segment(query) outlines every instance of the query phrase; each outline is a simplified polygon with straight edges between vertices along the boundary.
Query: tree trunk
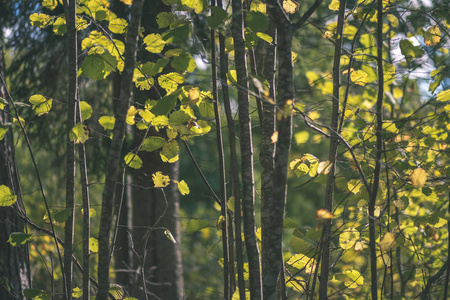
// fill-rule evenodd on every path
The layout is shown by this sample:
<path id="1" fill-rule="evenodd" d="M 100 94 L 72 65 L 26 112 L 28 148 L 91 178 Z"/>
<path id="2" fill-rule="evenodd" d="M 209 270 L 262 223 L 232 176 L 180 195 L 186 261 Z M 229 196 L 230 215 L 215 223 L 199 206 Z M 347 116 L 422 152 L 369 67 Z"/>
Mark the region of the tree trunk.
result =
<path id="1" fill-rule="evenodd" d="M 9 236 L 12 232 L 24 232 L 25 224 L 18 215 L 18 211 L 21 209 L 19 204 L 22 202 L 19 184 L 19 180 L 15 166 L 13 132 L 10 128 L 5 136 L 0 142 L 0 185 L 7 185 L 17 197 L 17 201 L 12 207 L 0 207 L 0 299 L 26 299 L 23 295 L 23 290 L 30 287 L 31 282 L 30 275 L 28 248 L 26 244 L 14 247 L 8 242 Z M 5 84 L 5 67 L 4 62 L 3 47 L 0 47 L 0 96 L 8 100 L 8 95 Z M 0 125 L 12 122 L 7 104 L 3 110 L 0 110 Z"/>

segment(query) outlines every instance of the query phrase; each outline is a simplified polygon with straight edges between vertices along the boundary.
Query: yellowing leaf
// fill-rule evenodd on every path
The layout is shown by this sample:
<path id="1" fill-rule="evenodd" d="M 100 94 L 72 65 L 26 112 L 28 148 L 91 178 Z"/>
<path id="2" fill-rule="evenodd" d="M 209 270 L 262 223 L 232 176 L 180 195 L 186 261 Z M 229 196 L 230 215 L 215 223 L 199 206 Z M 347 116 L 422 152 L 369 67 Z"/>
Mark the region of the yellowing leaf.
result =
<path id="1" fill-rule="evenodd" d="M 309 132 L 305 131 L 299 131 L 301 132 L 296 132 L 294 135 L 295 142 L 298 144 L 302 144 L 307 142 L 309 138 Z"/>
<path id="2" fill-rule="evenodd" d="M 0 185 L 0 207 L 10 206 L 16 202 L 17 198 L 17 196 L 12 194 L 10 188 L 4 185 Z"/>
<path id="3" fill-rule="evenodd" d="M 431 27 L 424 33 L 424 41 L 427 46 L 433 46 L 439 43 L 441 38 L 441 32 L 438 26 L 436 25 L 435 25 Z"/>
<path id="4" fill-rule="evenodd" d="M 272 144 L 277 142 L 278 140 L 278 131 L 277 131 L 273 132 L 273 133 L 271 137 L 271 142 Z"/>
<path id="5" fill-rule="evenodd" d="M 170 184 L 170 180 L 169 176 L 165 175 L 164 176 L 161 172 L 157 172 L 152 175 L 152 179 L 155 187 L 165 187 Z"/>
<path id="6" fill-rule="evenodd" d="M 89 250 L 93 253 L 97 253 L 98 251 L 98 240 L 96 238 L 92 237 L 89 240 Z"/>
<path id="7" fill-rule="evenodd" d="M 113 130 L 115 125 L 115 118 L 110 116 L 104 116 L 100 117 L 98 123 L 106 130 Z"/>
<path id="8" fill-rule="evenodd" d="M 119 0 L 122 2 L 127 5 L 132 5 L 133 0 Z"/>
<path id="9" fill-rule="evenodd" d="M 307 274 L 309 274 L 313 273 L 316 267 L 316 260 L 307 256 L 303 254 L 295 254 L 285 263 L 295 268 L 300 270 L 304 269 Z"/>
<path id="10" fill-rule="evenodd" d="M 142 160 L 137 154 L 130 152 L 124 158 L 125 163 L 130 167 L 134 169 L 140 169 L 142 166 L 143 161 Z"/>
<path id="11" fill-rule="evenodd" d="M 86 102 L 84 101 L 80 101 L 79 104 L 80 108 L 81 116 L 82 121 L 89 119 L 92 115 L 93 110 L 91 106 Z"/>
<path id="12" fill-rule="evenodd" d="M 187 184 L 184 180 L 180 180 L 182 181 L 175 181 L 173 182 L 177 183 L 179 192 L 183 195 L 189 194 L 190 192 L 189 188 Z"/>
<path id="13" fill-rule="evenodd" d="M 332 213 L 325 209 L 320 209 L 316 211 L 316 218 L 317 220 L 326 219 L 331 219 L 335 216 Z"/>
<path id="14" fill-rule="evenodd" d="M 85 143 L 89 138 L 89 132 L 86 126 L 81 123 L 79 123 L 70 130 L 69 136 L 70 140 L 74 140 L 76 144 L 81 143 Z"/>
<path id="15" fill-rule="evenodd" d="M 165 143 L 161 152 L 160 153 L 161 158 L 163 162 L 173 163 L 177 161 L 178 161 L 179 157 L 178 152 L 179 154 L 179 146 L 176 140 L 172 140 Z"/>
<path id="16" fill-rule="evenodd" d="M 83 292 L 79 287 L 75 287 L 72 292 L 72 297 L 74 298 L 78 298 L 82 297 Z"/>
<path id="17" fill-rule="evenodd" d="M 358 71 L 351 72 L 350 78 L 352 82 L 359 85 L 364 86 L 368 83 L 368 80 L 369 78 L 367 73 L 361 70 L 356 70 Z"/>
<path id="18" fill-rule="evenodd" d="M 340 235 L 339 240 L 339 244 L 342 249 L 348 249 L 352 248 L 355 244 L 358 239 L 359 241 L 360 235 L 360 234 L 356 229 L 352 228 L 351 228 L 343 231 Z"/>
<path id="19" fill-rule="evenodd" d="M 328 7 L 330 10 L 337 11 L 339 10 L 339 0 L 332 0 L 332 1 L 329 5 Z"/>
<path id="20" fill-rule="evenodd" d="M 379 244 L 382 252 L 385 252 L 390 250 L 394 247 L 396 243 L 394 234 L 390 232 L 387 232 L 382 239 Z"/>
<path id="21" fill-rule="evenodd" d="M 363 185 L 361 181 L 356 179 L 353 179 L 348 182 L 347 186 L 350 192 L 354 193 L 352 194 L 357 194 L 359 193 L 362 186 Z"/>
<path id="22" fill-rule="evenodd" d="M 410 177 L 411 183 L 413 186 L 414 187 L 418 188 L 424 186 L 425 183 L 427 179 L 427 175 L 425 170 L 421 168 L 416 168 L 418 169 L 415 169 Z"/>
<path id="23" fill-rule="evenodd" d="M 51 110 L 52 104 L 52 98 L 46 99 L 44 96 L 35 94 L 37 95 L 34 95 L 29 98 L 29 102 L 32 104 L 32 108 L 36 115 L 40 116 L 47 113 Z"/>
<path id="24" fill-rule="evenodd" d="M 56 0 L 43 0 L 42 3 L 42 5 L 50 10 L 53 10 L 58 5 L 58 1 Z"/>
<path id="25" fill-rule="evenodd" d="M 203 0 L 181 0 L 181 3 L 186 6 L 193 9 L 198 14 L 200 13 L 206 8 L 205 3 Z"/>
<path id="26" fill-rule="evenodd" d="M 42 28 L 44 28 L 49 24 L 50 20 L 51 20 L 49 15 L 40 13 L 34 13 L 30 15 L 30 17 L 31 25 L 37 27 Z"/>
<path id="27" fill-rule="evenodd" d="M 153 53 L 161 53 L 166 43 L 166 42 L 162 37 L 160 34 L 149 34 L 144 38 L 144 42 L 146 45 L 145 49 L 150 52 Z"/>
<path id="28" fill-rule="evenodd" d="M 161 75 L 158 79 L 160 86 L 166 90 L 168 94 L 169 94 L 176 90 L 180 84 L 184 83 L 184 80 L 183 76 L 178 73 L 174 72 L 173 72 Z"/>
<path id="29" fill-rule="evenodd" d="M 282 3 L 283 8 L 287 13 L 292 14 L 296 13 L 299 9 L 300 6 L 298 2 L 293 0 L 283 0 L 283 5 Z"/>
<path id="30" fill-rule="evenodd" d="M 111 32 L 118 34 L 120 34 L 124 33 L 126 28 L 127 28 L 128 24 L 126 20 L 121 18 L 116 18 L 112 20 L 111 20 L 108 26 Z"/>
<path id="31" fill-rule="evenodd" d="M 444 91 L 442 91 L 437 94 L 436 100 L 440 102 L 445 102 L 450 100 L 450 89 Z"/>
<path id="32" fill-rule="evenodd" d="M 185 233 L 192 233 L 200 230 L 211 226 L 207 220 L 199 219 L 192 219 L 191 221 L 190 219 L 186 226 Z"/>

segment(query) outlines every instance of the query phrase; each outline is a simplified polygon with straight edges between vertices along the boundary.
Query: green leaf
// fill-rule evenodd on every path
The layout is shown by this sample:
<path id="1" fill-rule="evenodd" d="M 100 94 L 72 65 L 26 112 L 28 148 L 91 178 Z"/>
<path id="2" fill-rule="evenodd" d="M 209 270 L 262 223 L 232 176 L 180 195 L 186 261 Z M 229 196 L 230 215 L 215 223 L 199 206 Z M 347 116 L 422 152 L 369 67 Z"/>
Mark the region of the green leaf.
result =
<path id="1" fill-rule="evenodd" d="M 99 118 L 99 124 L 106 130 L 113 130 L 115 126 L 115 118 L 110 116 L 103 116 Z"/>
<path id="2" fill-rule="evenodd" d="M 185 233 L 189 234 L 192 233 L 193 233 L 205 228 L 211 227 L 210 223 L 206 220 L 200 219 L 190 219 L 186 226 Z"/>
<path id="3" fill-rule="evenodd" d="M 287 217 L 286 217 L 283 222 L 283 229 L 299 228 L 297 227 L 299 227 L 298 223 L 291 218 Z"/>
<path id="4" fill-rule="evenodd" d="M 188 39 L 190 32 L 190 27 L 186 24 L 184 24 L 164 33 L 163 34 L 163 38 L 167 43 L 176 44 L 181 44 L 185 43 Z"/>
<path id="5" fill-rule="evenodd" d="M 260 12 L 255 12 L 253 11 L 246 14 L 245 20 L 248 27 L 254 32 L 265 32 L 269 27 L 269 21 L 268 17 L 264 14 Z"/>
<path id="6" fill-rule="evenodd" d="M 16 246 L 25 244 L 28 240 L 30 240 L 32 235 L 27 233 L 21 232 L 13 232 L 15 233 L 11 233 L 7 242 L 8 242 L 13 246 L 15 247 Z"/>
<path id="7" fill-rule="evenodd" d="M 170 180 L 169 176 L 165 175 L 158 171 L 152 175 L 152 179 L 155 187 L 165 187 L 170 184 Z"/>
<path id="8" fill-rule="evenodd" d="M 358 194 L 359 193 L 361 188 L 363 185 L 361 181 L 357 179 L 353 179 L 349 181 L 348 180 L 347 188 L 348 186 L 348 190 L 354 194 Z"/>
<path id="9" fill-rule="evenodd" d="M 52 214 L 52 218 L 55 222 L 60 223 L 64 223 L 72 213 L 72 209 L 71 208 L 68 208 L 61 210 Z"/>
<path id="10" fill-rule="evenodd" d="M 166 96 L 159 100 L 158 101 L 155 106 L 151 109 L 151 112 L 157 116 L 162 115 L 167 115 L 175 106 L 177 102 L 177 95 L 175 94 L 171 94 Z"/>
<path id="11" fill-rule="evenodd" d="M 165 145 L 166 141 L 164 138 L 156 136 L 151 136 L 143 140 L 142 146 L 140 150 L 143 151 L 151 152 L 158 149 L 163 147 Z"/>
<path id="12" fill-rule="evenodd" d="M 223 8 L 215 6 L 212 6 L 211 9 L 211 15 L 207 17 L 206 18 L 210 27 L 213 29 L 215 29 L 221 25 L 222 25 L 225 20 L 226 18 L 227 20 L 228 15 L 227 13 Z"/>
<path id="13" fill-rule="evenodd" d="M 83 294 L 83 292 L 79 287 L 75 287 L 74 289 L 73 287 L 72 296 L 74 298 L 81 298 Z"/>
<path id="14" fill-rule="evenodd" d="M 206 97 L 201 100 L 202 101 L 197 102 L 197 107 L 198 105 L 200 113 L 203 117 L 210 118 L 211 118 L 215 116 L 214 108 L 214 104 L 211 99 L 210 99 Z"/>
<path id="15" fill-rule="evenodd" d="M 194 9 L 195 13 L 199 14 L 200 13 L 206 8 L 206 4 L 205 1 L 201 0 L 181 0 L 181 3 L 186 6 L 192 9 Z"/>
<path id="16" fill-rule="evenodd" d="M 30 289 L 24 289 L 23 293 L 26 298 L 29 298 L 35 300 L 51 300 L 52 298 L 51 294 L 42 290 L 32 288 Z"/>
<path id="17" fill-rule="evenodd" d="M 125 163 L 130 167 L 134 169 L 140 169 L 142 166 L 143 162 L 142 160 L 137 154 L 130 152 L 124 158 Z"/>
<path id="18" fill-rule="evenodd" d="M 85 143 L 89 138 L 89 132 L 86 126 L 81 123 L 79 123 L 70 130 L 69 136 L 70 140 L 75 141 L 76 144 L 81 143 Z"/>
<path id="19" fill-rule="evenodd" d="M 173 163 L 179 160 L 179 146 L 176 140 L 171 140 L 173 141 L 167 141 L 164 145 L 162 150 L 160 153 L 161 158 L 163 162 Z"/>
<path id="20" fill-rule="evenodd" d="M 162 37 L 160 34 L 157 34 L 153 33 L 155 34 L 151 34 L 147 35 L 144 39 L 144 42 L 146 45 L 145 49 L 150 52 L 153 53 L 161 53 L 166 43 L 166 42 Z"/>
<path id="21" fill-rule="evenodd" d="M 171 23 L 174 22 L 175 18 L 175 16 L 173 13 L 169 12 L 162 12 L 157 15 L 157 23 L 160 29 L 170 26 Z"/>
<path id="22" fill-rule="evenodd" d="M 291 239 L 290 244 L 290 245 L 295 253 L 303 254 L 307 254 L 312 250 L 314 249 L 314 245 L 313 245 L 310 243 L 301 238 L 295 236 Z"/>
<path id="23" fill-rule="evenodd" d="M 353 289 L 358 287 L 359 286 L 364 284 L 364 279 L 363 277 L 358 271 L 354 270 L 345 270 L 344 275 L 345 275 L 347 280 L 344 281 L 345 286 L 346 286 Z"/>
<path id="24" fill-rule="evenodd" d="M 169 118 L 169 124 L 172 126 L 181 125 L 186 123 L 192 118 L 188 114 L 183 111 L 176 111 L 172 113 Z"/>
<path id="25" fill-rule="evenodd" d="M 53 23 L 53 32 L 57 35 L 62 35 L 66 34 L 67 30 L 66 24 L 66 20 L 63 18 L 58 17 Z"/>
<path id="26" fill-rule="evenodd" d="M 394 82 L 396 74 L 394 65 L 386 62 L 383 62 L 383 76 L 384 84 L 390 84 Z"/>
<path id="27" fill-rule="evenodd" d="M 339 244 L 342 249 L 348 249 L 352 248 L 355 244 L 358 239 L 359 241 L 360 235 L 360 234 L 357 230 L 353 228 L 350 228 L 345 230 L 340 234 L 339 239 Z"/>
<path id="28" fill-rule="evenodd" d="M 197 66 L 196 65 L 195 61 L 190 54 L 186 53 L 181 53 L 181 54 L 173 58 L 170 64 L 178 73 L 182 73 L 186 72 L 190 73 L 194 71 Z"/>
<path id="29" fill-rule="evenodd" d="M 120 18 L 116 18 L 109 22 L 109 24 L 108 27 L 111 32 L 116 34 L 120 34 L 124 33 L 128 25 L 127 21 L 124 19 Z"/>
<path id="30" fill-rule="evenodd" d="M 40 116 L 47 113 L 51 110 L 52 104 L 52 98 L 46 99 L 44 96 L 36 94 L 37 95 L 34 95 L 29 98 L 29 102 L 32 104 L 32 108 L 34 112 L 37 116 Z"/>
<path id="31" fill-rule="evenodd" d="M 439 74 L 435 77 L 433 83 L 432 81 L 429 86 L 429 90 L 432 94 L 441 83 L 443 79 L 443 73 Z"/>
<path id="32" fill-rule="evenodd" d="M 450 100 L 450 89 L 444 91 L 442 91 L 437 94 L 436 100 L 439 102 L 445 102 Z"/>
<path id="33" fill-rule="evenodd" d="M 10 206 L 16 202 L 17 198 L 17 196 L 12 194 L 10 188 L 4 185 L 0 185 L 0 207 Z"/>
<path id="34" fill-rule="evenodd" d="M 424 53 L 424 51 L 417 46 L 413 46 L 412 42 L 407 39 L 405 39 L 400 41 L 400 46 L 401 52 L 405 57 L 408 62 L 415 58 L 420 58 Z"/>
<path id="35" fill-rule="evenodd" d="M 94 253 L 98 253 L 98 240 L 96 238 L 92 237 L 90 237 L 89 242 L 89 248 L 90 252 Z"/>
<path id="36" fill-rule="evenodd" d="M 82 73 L 88 77 L 92 79 L 97 80 L 103 79 L 108 76 L 111 71 L 114 71 L 117 65 L 117 61 L 115 57 L 108 53 L 96 54 L 98 53 L 92 53 L 87 56 L 84 60 L 81 66 Z"/>
<path id="37" fill-rule="evenodd" d="M 170 72 L 172 73 L 163 74 L 159 76 L 158 81 L 159 85 L 166 90 L 167 93 L 169 94 L 176 90 L 180 84 L 184 83 L 184 78 L 181 74 L 174 72 Z"/>
<path id="38" fill-rule="evenodd" d="M 80 101 L 79 106 L 80 104 L 81 117 L 82 121 L 87 120 L 92 116 L 93 110 L 91 106 L 86 102 L 84 101 Z"/>

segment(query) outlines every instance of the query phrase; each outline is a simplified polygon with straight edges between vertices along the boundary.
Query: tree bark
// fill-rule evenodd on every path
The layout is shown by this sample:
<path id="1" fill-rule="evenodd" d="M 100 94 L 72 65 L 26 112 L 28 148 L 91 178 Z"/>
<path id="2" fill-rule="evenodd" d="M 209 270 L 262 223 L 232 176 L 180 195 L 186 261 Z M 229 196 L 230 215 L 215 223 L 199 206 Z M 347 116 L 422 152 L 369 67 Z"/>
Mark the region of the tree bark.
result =
<path id="1" fill-rule="evenodd" d="M 336 173 L 336 159 L 339 142 L 338 135 L 339 112 L 340 102 L 340 65 L 342 42 L 342 35 L 344 23 L 346 0 L 341 0 L 339 6 L 337 33 L 338 38 L 335 42 L 335 47 L 333 67 L 333 85 L 331 127 L 332 132 L 331 133 L 329 153 L 329 160 L 331 167 L 327 180 L 325 199 L 325 209 L 331 212 L 333 211 L 334 193 Z M 329 269 L 330 253 L 331 233 L 332 219 L 326 220 L 322 231 L 321 268 L 321 272 L 319 290 L 319 299 L 323 300 L 327 299 L 328 283 Z"/>
<path id="2" fill-rule="evenodd" d="M 259 250 L 256 240 L 254 202 L 254 185 L 253 152 L 251 120 L 249 109 L 249 102 L 247 64 L 243 34 L 243 17 L 242 2 L 239 0 L 232 0 L 232 7 L 233 14 L 232 21 L 232 33 L 234 41 L 235 51 L 235 64 L 237 77 L 238 87 L 239 122 L 240 128 L 241 169 L 242 175 L 243 193 L 242 204 L 243 210 L 244 232 L 245 242 L 249 266 L 249 278 L 251 299 L 261 299 L 262 295 L 261 282 L 261 274 Z"/>
<path id="3" fill-rule="evenodd" d="M 108 156 L 108 161 L 106 177 L 102 200 L 102 208 L 99 235 L 99 251 L 98 274 L 99 287 L 96 299 L 105 300 L 108 298 L 109 282 L 110 246 L 109 239 L 110 235 L 114 193 L 117 179 L 118 169 L 120 162 L 122 145 L 124 134 L 126 114 L 128 110 L 132 87 L 132 80 L 135 66 L 138 32 L 140 25 L 143 4 L 143 0 L 134 0 L 131 9 L 131 19 L 129 24 L 125 52 L 125 64 L 121 86 L 121 90 L 116 117 L 115 127 L 113 133 L 113 138 Z"/>
<path id="4" fill-rule="evenodd" d="M 14 247 L 8 242 L 9 236 L 12 232 L 24 232 L 25 228 L 25 224 L 19 216 L 17 211 L 21 210 L 20 205 L 22 201 L 20 190 L 18 173 L 16 172 L 14 152 L 14 146 L 13 133 L 10 128 L 4 137 L 0 142 L 0 185 L 7 185 L 17 197 L 17 201 L 12 207 L 0 207 L 0 292 L 0 299 L 26 299 L 23 295 L 23 290 L 30 287 L 31 282 L 30 275 L 29 256 L 27 244 Z M 5 84 L 5 69 L 3 47 L 0 47 L 0 96 L 8 101 L 8 95 Z M 12 122 L 8 104 L 4 109 L 0 110 L 0 124 L 3 125 Z"/>

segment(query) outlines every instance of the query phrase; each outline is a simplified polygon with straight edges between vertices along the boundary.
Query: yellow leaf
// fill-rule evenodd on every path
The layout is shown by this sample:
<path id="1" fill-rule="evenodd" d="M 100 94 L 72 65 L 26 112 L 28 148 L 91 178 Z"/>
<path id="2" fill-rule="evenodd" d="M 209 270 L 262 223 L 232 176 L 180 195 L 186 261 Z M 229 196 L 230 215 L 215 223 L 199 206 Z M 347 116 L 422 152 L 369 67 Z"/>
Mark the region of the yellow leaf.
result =
<path id="1" fill-rule="evenodd" d="M 351 72 L 350 78 L 352 82 L 359 85 L 364 86 L 368 83 L 368 80 L 369 78 L 367 73 L 361 70 L 356 70 L 358 71 Z"/>
<path id="2" fill-rule="evenodd" d="M 122 2 L 127 5 L 132 5 L 133 0 L 119 0 Z"/>
<path id="3" fill-rule="evenodd" d="M 325 209 L 320 209 L 316 211 L 316 218 L 317 220 L 324 219 L 331 219 L 335 216 L 332 213 Z"/>
<path id="4" fill-rule="evenodd" d="M 165 187 L 170 184 L 170 180 L 169 176 L 165 175 L 164 176 L 161 172 L 157 172 L 153 174 L 152 177 L 155 187 Z"/>
<path id="5" fill-rule="evenodd" d="M 411 183 L 414 186 L 412 187 L 418 188 L 424 186 L 425 183 L 427 179 L 427 175 L 425 170 L 421 168 L 416 168 L 418 169 L 415 169 L 410 177 Z"/>
<path id="6" fill-rule="evenodd" d="M 332 165 L 331 164 L 329 161 L 322 161 L 318 163 L 317 173 L 319 174 L 323 174 L 325 175 L 329 173 Z"/>
<path id="7" fill-rule="evenodd" d="M 388 251 L 392 249 L 396 245 L 395 236 L 393 233 L 387 232 L 382 239 L 379 244 L 382 252 Z"/>
<path id="8" fill-rule="evenodd" d="M 189 188 L 187 184 L 184 180 L 180 180 L 182 181 L 177 182 L 179 181 L 175 181 L 173 182 L 177 183 L 179 192 L 183 195 L 189 194 L 190 192 Z"/>
<path id="9" fill-rule="evenodd" d="M 299 5 L 300 6 L 298 2 L 293 0 L 284 0 L 283 3 L 283 8 L 287 13 L 292 14 L 296 13 L 299 9 Z"/>
<path id="10" fill-rule="evenodd" d="M 332 1 L 329 5 L 328 7 L 330 10 L 337 11 L 339 10 L 339 0 L 332 0 Z"/>
<path id="11" fill-rule="evenodd" d="M 272 134 L 271 139 L 271 143 L 273 144 L 277 142 L 278 140 L 278 131 L 276 131 Z"/>
<path id="12" fill-rule="evenodd" d="M 435 25 L 431 27 L 424 33 L 424 41 L 427 46 L 433 46 L 439 43 L 441 38 L 441 32 L 438 26 L 436 25 Z"/>

